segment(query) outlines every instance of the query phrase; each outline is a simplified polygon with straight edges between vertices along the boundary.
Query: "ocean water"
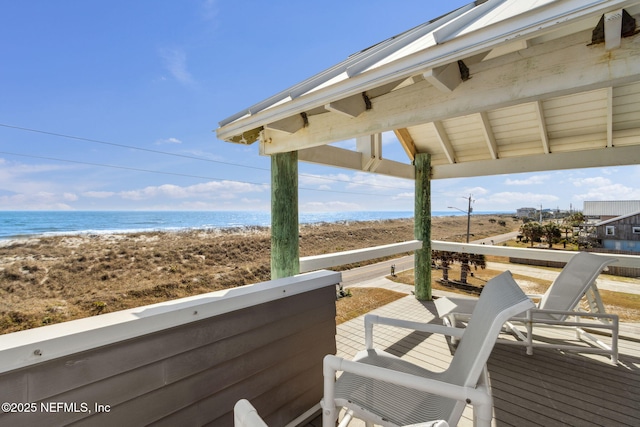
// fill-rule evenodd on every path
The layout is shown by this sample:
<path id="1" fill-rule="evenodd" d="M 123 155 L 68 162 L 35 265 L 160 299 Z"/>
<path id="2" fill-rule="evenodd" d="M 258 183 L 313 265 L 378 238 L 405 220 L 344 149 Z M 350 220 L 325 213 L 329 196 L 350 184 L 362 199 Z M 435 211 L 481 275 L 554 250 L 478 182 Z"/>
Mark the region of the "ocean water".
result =
<path id="1" fill-rule="evenodd" d="M 38 235 L 73 234 L 98 234 L 147 231 L 221 228 L 270 225 L 270 212 L 232 211 L 0 211 L 0 239 L 10 239 Z M 352 221 L 365 221 L 407 218 L 413 218 L 413 212 L 405 211 L 362 211 L 358 212 L 333 212 L 299 213 L 300 224 L 309 223 Z M 432 216 L 456 216 L 467 215 L 463 212 L 441 211 L 434 211 Z"/>

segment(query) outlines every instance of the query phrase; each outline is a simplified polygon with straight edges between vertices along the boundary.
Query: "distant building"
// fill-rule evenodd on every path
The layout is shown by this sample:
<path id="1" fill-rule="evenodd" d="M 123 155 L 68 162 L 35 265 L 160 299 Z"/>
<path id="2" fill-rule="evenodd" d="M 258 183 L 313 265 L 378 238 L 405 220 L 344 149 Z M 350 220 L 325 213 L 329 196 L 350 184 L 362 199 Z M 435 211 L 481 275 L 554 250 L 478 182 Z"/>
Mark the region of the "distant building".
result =
<path id="1" fill-rule="evenodd" d="M 516 214 L 517 218 L 534 218 L 537 216 L 537 212 L 538 212 L 536 208 L 529 207 L 526 207 L 522 208 L 518 208 Z"/>
<path id="2" fill-rule="evenodd" d="M 596 230 L 596 237 L 601 243 L 603 248 L 612 250 L 636 252 L 640 252 L 640 210 L 633 213 L 612 218 L 595 224 Z"/>
<path id="3" fill-rule="evenodd" d="M 625 201 L 585 201 L 583 213 L 586 219 L 590 220 L 603 221 L 625 215 L 640 211 L 640 200 L 627 200 Z"/>

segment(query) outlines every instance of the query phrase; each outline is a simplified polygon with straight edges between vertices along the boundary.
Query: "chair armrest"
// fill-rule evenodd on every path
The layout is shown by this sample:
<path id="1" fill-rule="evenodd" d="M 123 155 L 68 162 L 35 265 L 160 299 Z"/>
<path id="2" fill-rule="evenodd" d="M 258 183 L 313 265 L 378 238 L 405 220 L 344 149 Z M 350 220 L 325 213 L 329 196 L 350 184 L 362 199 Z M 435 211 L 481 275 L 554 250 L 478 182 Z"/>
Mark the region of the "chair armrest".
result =
<path id="1" fill-rule="evenodd" d="M 333 355 L 326 355 L 323 361 L 325 384 L 333 382 L 337 371 L 349 372 L 364 377 L 395 384 L 420 391 L 453 399 L 466 402 L 475 405 L 491 405 L 492 398 L 488 389 L 483 386 L 478 388 L 466 387 L 409 374 L 381 367 L 344 359 Z M 333 386 L 331 386 L 331 398 L 333 398 L 334 394 Z M 328 398 L 325 390 L 325 398 Z"/>
<path id="2" fill-rule="evenodd" d="M 562 325 L 567 326 L 586 326 L 596 328 L 612 329 L 617 330 L 619 322 L 619 317 L 617 314 L 601 313 L 597 313 L 582 311 L 570 311 L 539 309 L 531 309 L 526 312 L 526 317 L 515 317 L 510 320 L 525 322 L 529 322 L 536 324 Z M 544 319 L 534 318 L 535 314 L 555 315 L 564 316 L 587 317 L 612 321 L 612 325 L 587 322 L 588 323 L 577 321 L 573 322 L 565 320 Z"/>
<path id="3" fill-rule="evenodd" d="M 234 409 L 234 427 L 268 427 L 248 400 L 242 399 L 235 404 Z"/>
<path id="4" fill-rule="evenodd" d="M 465 329 L 445 326 L 436 324 L 417 322 L 379 316 L 377 315 L 367 314 L 364 319 L 365 325 L 365 345 L 367 349 L 373 348 L 373 325 L 375 324 L 391 326 L 414 330 L 428 333 L 432 333 L 459 338 L 463 336 Z"/>

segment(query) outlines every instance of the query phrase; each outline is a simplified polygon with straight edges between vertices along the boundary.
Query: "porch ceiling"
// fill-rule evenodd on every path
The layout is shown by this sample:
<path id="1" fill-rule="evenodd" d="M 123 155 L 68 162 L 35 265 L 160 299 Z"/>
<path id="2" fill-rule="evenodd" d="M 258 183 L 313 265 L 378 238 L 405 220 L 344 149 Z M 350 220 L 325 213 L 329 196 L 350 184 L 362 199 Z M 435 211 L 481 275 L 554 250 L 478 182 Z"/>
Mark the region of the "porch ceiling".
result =
<path id="1" fill-rule="evenodd" d="M 339 64 L 220 122 L 216 136 L 226 141 L 244 143 L 260 142 L 260 153 L 265 155 L 298 150 L 300 160 L 403 177 L 413 178 L 413 167 L 409 164 L 417 153 L 431 153 L 432 179 L 601 166 L 640 164 L 640 36 L 630 18 L 640 18 L 640 0 L 480 0 L 355 54 Z M 390 161 L 383 158 L 378 133 L 393 131 L 407 154 L 407 163 Z M 341 149 L 327 144 L 357 138 L 357 151 Z M 595 37 L 594 31 L 603 17 L 605 37 Z"/>

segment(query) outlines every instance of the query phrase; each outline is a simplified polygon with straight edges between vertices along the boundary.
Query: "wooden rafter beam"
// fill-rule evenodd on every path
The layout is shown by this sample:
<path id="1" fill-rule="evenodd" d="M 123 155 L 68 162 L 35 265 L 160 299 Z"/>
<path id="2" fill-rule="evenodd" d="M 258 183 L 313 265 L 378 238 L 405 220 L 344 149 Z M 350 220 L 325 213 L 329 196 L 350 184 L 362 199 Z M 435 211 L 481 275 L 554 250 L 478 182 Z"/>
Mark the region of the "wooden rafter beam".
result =
<path id="1" fill-rule="evenodd" d="M 444 152 L 450 164 L 456 163 L 456 158 L 455 151 L 449 139 L 445 128 L 441 121 L 434 121 L 432 124 L 437 137 Z"/>
<path id="2" fill-rule="evenodd" d="M 293 134 L 295 133 L 307 125 L 306 115 L 300 114 L 299 115 L 295 115 L 266 125 L 264 128 L 278 131 L 283 132 L 287 134 Z"/>
<path id="3" fill-rule="evenodd" d="M 548 155 L 551 151 L 550 148 L 550 143 L 546 125 L 546 121 L 544 115 L 544 110 L 542 102 L 539 100 L 535 102 L 535 106 L 540 133 L 541 141 L 544 153 Z"/>
<path id="4" fill-rule="evenodd" d="M 356 148 L 359 153 L 361 153 L 362 163 L 361 169 L 364 171 L 374 171 L 379 163 L 382 159 L 382 141 L 381 134 L 378 134 L 362 136 L 356 138 Z"/>
<path id="5" fill-rule="evenodd" d="M 613 147 L 613 88 L 609 87 L 607 90 L 607 116 L 606 120 L 607 132 L 607 147 Z"/>
<path id="6" fill-rule="evenodd" d="M 413 162 L 415 158 L 417 151 L 414 141 L 409 132 L 405 127 L 400 129 L 395 129 L 394 132 L 396 136 L 407 155 L 409 159 Z"/>
<path id="7" fill-rule="evenodd" d="M 480 112 L 478 115 L 484 137 L 492 159 L 497 159 L 499 156 L 497 143 L 494 135 L 492 129 L 488 115 L 486 112 Z"/>
<path id="8" fill-rule="evenodd" d="M 298 159 L 305 162 L 324 165 L 325 166 L 335 167 L 358 171 L 363 171 L 362 166 L 362 153 L 328 145 L 304 149 L 298 151 Z M 415 175 L 415 170 L 412 165 L 384 159 L 380 159 L 374 172 L 384 175 L 407 179 L 414 179 Z"/>
<path id="9" fill-rule="evenodd" d="M 330 111 L 345 115 L 349 117 L 357 117 L 365 111 L 367 110 L 367 99 L 365 94 L 360 94 L 338 100 L 325 105 L 325 108 Z"/>
<path id="10" fill-rule="evenodd" d="M 432 165 L 432 179 L 439 179 L 482 176 L 489 176 L 499 174 L 504 174 L 562 170 L 582 168 L 633 165 L 637 165 L 637 160 L 640 156 L 640 146 L 626 146 L 603 149 L 595 149 L 576 152 L 563 152 L 515 157 L 450 164 Z"/>
<path id="11" fill-rule="evenodd" d="M 440 67 L 429 70 L 422 74 L 425 80 L 426 80 L 439 90 L 445 92 L 451 92 L 463 82 L 458 63 L 451 63 L 445 66 Z"/>

